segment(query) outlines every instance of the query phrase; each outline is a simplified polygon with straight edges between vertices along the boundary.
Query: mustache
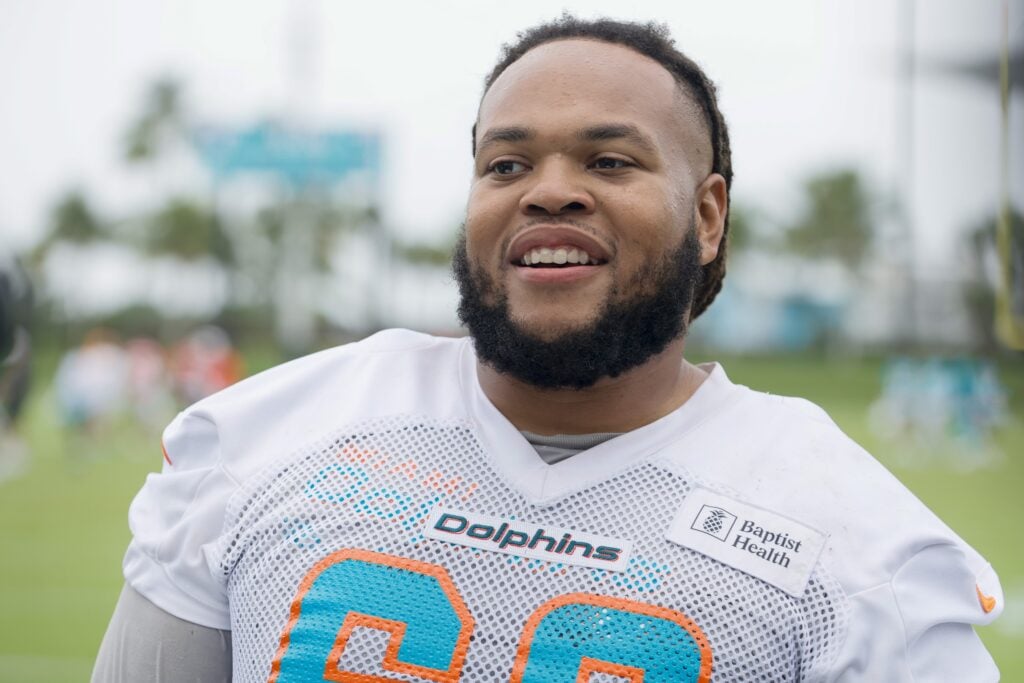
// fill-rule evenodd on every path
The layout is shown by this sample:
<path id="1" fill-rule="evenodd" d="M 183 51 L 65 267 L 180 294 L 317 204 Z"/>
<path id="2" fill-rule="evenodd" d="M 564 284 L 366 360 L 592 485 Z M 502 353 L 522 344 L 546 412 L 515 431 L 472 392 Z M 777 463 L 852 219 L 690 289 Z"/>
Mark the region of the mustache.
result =
<path id="1" fill-rule="evenodd" d="M 535 216 L 521 223 L 507 236 L 503 239 L 500 247 L 503 253 L 507 253 L 511 243 L 520 234 L 538 225 L 555 226 L 566 226 L 575 228 L 592 236 L 596 239 L 602 239 L 602 235 L 597 230 L 587 223 L 568 216 Z M 467 223 L 463 222 L 463 235 Z"/>

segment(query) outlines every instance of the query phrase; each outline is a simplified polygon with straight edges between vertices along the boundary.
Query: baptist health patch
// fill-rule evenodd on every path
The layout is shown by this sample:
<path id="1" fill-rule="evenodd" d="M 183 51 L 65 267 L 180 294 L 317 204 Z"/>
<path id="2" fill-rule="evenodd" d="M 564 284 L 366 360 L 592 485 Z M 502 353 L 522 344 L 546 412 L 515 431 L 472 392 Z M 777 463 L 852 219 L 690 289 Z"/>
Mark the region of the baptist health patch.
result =
<path id="1" fill-rule="evenodd" d="M 520 520 L 509 520 L 440 506 L 435 508 L 425 522 L 424 535 L 429 538 L 490 551 L 546 561 L 604 569 L 612 571 L 624 571 L 628 563 L 632 545 L 631 541 L 595 535 L 547 525 L 540 525 Z"/>
<path id="2" fill-rule="evenodd" d="M 764 581 L 795 597 L 802 595 L 827 538 L 825 534 L 782 515 L 744 503 L 698 486 L 689 495 L 675 517 L 666 534 L 667 540 L 694 550 Z"/>

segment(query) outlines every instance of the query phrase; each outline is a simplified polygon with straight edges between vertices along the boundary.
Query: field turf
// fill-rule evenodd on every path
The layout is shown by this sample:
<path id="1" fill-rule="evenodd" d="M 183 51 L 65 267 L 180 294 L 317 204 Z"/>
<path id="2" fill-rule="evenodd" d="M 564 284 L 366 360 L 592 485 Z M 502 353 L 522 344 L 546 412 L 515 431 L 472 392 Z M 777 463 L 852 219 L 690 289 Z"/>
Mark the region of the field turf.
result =
<path id="1" fill-rule="evenodd" d="M 56 422 L 49 379 L 52 363 L 43 361 L 20 430 L 32 451 L 25 472 L 0 483 L 0 683 L 44 683 L 88 680 L 93 659 L 121 585 L 120 560 L 129 537 L 126 521 L 127 506 L 147 473 L 161 466 L 158 436 L 126 421 L 92 437 L 64 435 Z M 1024 536 L 1018 526 L 1024 522 L 1024 369 L 1020 362 L 1001 364 L 1000 376 L 1011 392 L 1011 422 L 996 433 L 996 444 L 1005 456 L 999 464 L 968 472 L 953 466 L 925 467 L 915 460 L 914 446 L 881 441 L 868 430 L 867 407 L 879 393 L 880 362 L 869 360 L 821 360 L 805 358 L 747 358 L 730 360 L 726 365 L 732 380 L 778 394 L 804 396 L 825 407 L 842 428 L 882 460 L 929 505 L 995 565 L 1008 598 L 1008 610 L 997 624 L 982 630 L 982 635 L 1000 666 L 1005 681 L 1024 680 Z M 266 353 L 250 361 L 250 367 L 263 367 L 271 362 Z"/>

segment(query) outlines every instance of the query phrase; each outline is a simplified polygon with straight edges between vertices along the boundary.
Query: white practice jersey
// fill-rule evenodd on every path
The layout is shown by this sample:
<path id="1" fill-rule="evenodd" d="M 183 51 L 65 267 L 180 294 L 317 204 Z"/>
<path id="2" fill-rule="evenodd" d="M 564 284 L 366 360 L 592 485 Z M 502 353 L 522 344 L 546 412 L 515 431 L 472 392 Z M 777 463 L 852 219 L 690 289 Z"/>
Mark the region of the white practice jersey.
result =
<path id="1" fill-rule="evenodd" d="M 996 681 L 999 674 L 972 628 L 996 618 L 1004 600 L 991 567 L 810 402 L 766 395 L 731 383 L 717 364 L 692 398 L 665 418 L 548 466 L 481 392 L 472 342 L 391 331 L 277 367 L 202 401 L 178 416 L 163 435 L 166 460 L 162 473 L 150 475 L 130 510 L 132 541 L 123 566 L 128 583 L 157 606 L 188 621 L 232 632 L 234 680 L 245 683 L 312 681 L 421 681 L 491 683 L 810 681 Z"/>

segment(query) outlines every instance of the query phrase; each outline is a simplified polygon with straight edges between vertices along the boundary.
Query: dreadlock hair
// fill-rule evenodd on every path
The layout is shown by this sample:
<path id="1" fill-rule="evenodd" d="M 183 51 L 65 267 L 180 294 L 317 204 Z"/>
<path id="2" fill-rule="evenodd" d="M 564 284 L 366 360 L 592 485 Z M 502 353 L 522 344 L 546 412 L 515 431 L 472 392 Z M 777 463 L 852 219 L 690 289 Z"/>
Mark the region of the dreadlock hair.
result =
<path id="1" fill-rule="evenodd" d="M 640 23 L 618 21 L 609 19 L 583 20 L 566 13 L 559 18 L 518 33 L 516 42 L 503 45 L 500 59 L 485 79 L 484 95 L 506 69 L 532 49 L 550 42 L 574 38 L 595 40 L 624 46 L 652 59 L 669 71 L 685 94 L 698 104 L 709 132 L 713 158 L 711 171 L 723 176 L 728 191 L 731 187 L 732 177 L 731 155 L 728 131 L 724 118 L 718 107 L 715 86 L 697 64 L 677 49 L 666 25 L 654 22 Z M 721 290 L 726 268 L 726 252 L 728 228 L 728 204 L 722 239 L 715 259 L 701 267 L 701 279 L 690 314 L 691 321 L 706 310 Z M 472 151 L 475 156 L 476 123 L 472 131 Z"/>

